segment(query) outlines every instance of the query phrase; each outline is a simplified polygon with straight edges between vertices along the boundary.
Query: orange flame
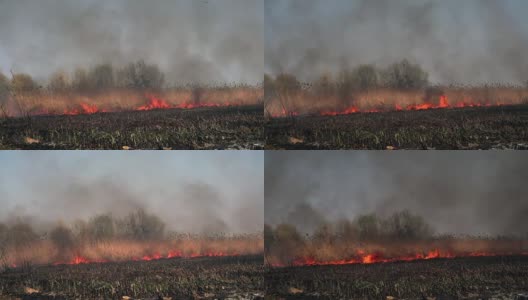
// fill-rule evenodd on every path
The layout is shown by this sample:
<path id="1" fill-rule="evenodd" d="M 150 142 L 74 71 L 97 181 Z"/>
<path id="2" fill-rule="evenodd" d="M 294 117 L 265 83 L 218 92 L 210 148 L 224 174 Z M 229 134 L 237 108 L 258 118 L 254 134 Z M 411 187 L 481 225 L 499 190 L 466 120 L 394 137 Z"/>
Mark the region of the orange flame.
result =
<path id="1" fill-rule="evenodd" d="M 295 259 L 291 262 L 291 266 L 306 266 L 329 265 L 365 264 L 380 263 L 403 261 L 423 260 L 444 258 L 467 257 L 482 257 L 486 256 L 490 257 L 494 256 L 513 255 L 521 255 L 523 256 L 528 255 L 528 252 L 518 253 L 501 253 L 479 252 L 472 252 L 455 255 L 447 251 L 441 251 L 438 249 L 433 249 L 426 253 L 418 253 L 410 256 L 390 257 L 392 258 L 385 257 L 380 253 L 366 253 L 360 249 L 354 257 L 347 259 L 323 261 L 318 260 L 312 257 L 303 257 Z M 285 267 L 286 265 L 279 263 L 272 263 L 271 267 Z"/>
<path id="2" fill-rule="evenodd" d="M 143 106 L 138 107 L 136 110 L 142 110 L 142 111 L 146 110 L 161 109 L 165 109 L 170 108 L 170 105 L 168 104 L 163 100 L 155 97 L 155 96 L 150 95 L 148 96 L 150 100 L 148 104 Z"/>
<path id="3" fill-rule="evenodd" d="M 318 115 L 325 116 L 330 116 L 347 115 L 357 113 L 374 113 L 386 111 L 412 111 L 436 109 L 462 108 L 469 107 L 478 107 L 501 106 L 501 103 L 480 103 L 462 102 L 458 102 L 454 104 L 450 104 L 446 95 L 441 95 L 439 99 L 437 104 L 431 103 L 410 104 L 404 107 L 396 103 L 392 109 L 382 108 L 377 108 L 361 109 L 356 106 L 351 106 L 340 111 L 320 111 Z M 283 109 L 281 113 L 273 114 L 270 116 L 276 118 L 285 117 L 291 115 L 299 115 L 299 112 L 290 112 L 288 113 Z"/>
<path id="4" fill-rule="evenodd" d="M 136 257 L 129 259 L 132 261 L 150 261 L 163 259 L 180 258 L 189 258 L 212 257 L 228 257 L 239 256 L 239 254 L 235 252 L 228 253 L 220 252 L 193 253 L 185 255 L 179 250 L 173 250 L 164 255 L 157 253 L 149 255 L 145 255 L 141 257 Z M 106 260 L 91 260 L 85 257 L 77 255 L 69 261 L 61 261 L 53 263 L 53 265 L 74 265 L 96 263 L 107 263 L 112 261 Z M 17 265 L 12 265 L 15 267 Z"/>

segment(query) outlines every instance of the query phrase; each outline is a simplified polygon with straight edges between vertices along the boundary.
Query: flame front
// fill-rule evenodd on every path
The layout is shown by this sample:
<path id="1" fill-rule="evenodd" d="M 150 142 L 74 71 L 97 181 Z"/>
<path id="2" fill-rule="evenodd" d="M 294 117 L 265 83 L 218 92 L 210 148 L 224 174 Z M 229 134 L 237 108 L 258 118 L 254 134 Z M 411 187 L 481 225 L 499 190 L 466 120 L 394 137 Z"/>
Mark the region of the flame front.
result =
<path id="1" fill-rule="evenodd" d="M 300 266 L 336 265 L 361 264 L 386 263 L 390 262 L 407 261 L 423 260 L 444 258 L 467 257 L 488 257 L 510 255 L 519 255 L 524 256 L 528 255 L 528 252 L 514 253 L 471 252 L 455 254 L 448 251 L 442 251 L 438 249 L 433 249 L 424 253 L 417 253 L 413 255 L 390 257 L 384 257 L 382 253 L 367 253 L 362 250 L 358 250 L 355 256 L 350 258 L 337 260 L 319 260 L 312 257 L 303 257 L 295 259 L 289 264 L 279 263 L 271 263 L 270 265 L 273 267 Z"/>
<path id="2" fill-rule="evenodd" d="M 500 106 L 504 105 L 500 101 L 490 102 L 473 102 L 469 100 L 459 101 L 451 104 L 446 95 L 441 95 L 438 99 L 437 103 L 431 103 L 425 102 L 423 103 L 403 105 L 396 102 L 391 108 L 381 103 L 378 107 L 362 108 L 356 105 L 347 107 L 341 110 L 329 110 L 321 109 L 316 113 L 322 116 L 332 116 L 347 115 L 359 113 L 374 113 L 394 111 L 418 111 L 438 109 L 464 108 L 469 107 L 483 107 Z M 270 113 L 271 117 L 277 118 L 289 116 L 296 116 L 301 114 L 299 111 L 282 109 L 277 113 Z"/>

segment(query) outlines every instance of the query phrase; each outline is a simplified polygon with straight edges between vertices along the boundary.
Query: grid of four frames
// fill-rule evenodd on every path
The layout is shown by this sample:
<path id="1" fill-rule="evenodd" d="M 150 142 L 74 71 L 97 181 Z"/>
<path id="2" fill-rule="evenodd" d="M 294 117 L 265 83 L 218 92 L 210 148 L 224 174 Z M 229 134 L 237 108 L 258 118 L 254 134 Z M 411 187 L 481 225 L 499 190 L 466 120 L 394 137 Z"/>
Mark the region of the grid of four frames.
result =
<path id="1" fill-rule="evenodd" d="M 0 299 L 435 299 L 528 299 L 528 158 L 522 150 L 528 149 L 528 22 L 525 17 L 527 0 L 484 1 L 480 0 L 129 0 L 0 0 Z"/>

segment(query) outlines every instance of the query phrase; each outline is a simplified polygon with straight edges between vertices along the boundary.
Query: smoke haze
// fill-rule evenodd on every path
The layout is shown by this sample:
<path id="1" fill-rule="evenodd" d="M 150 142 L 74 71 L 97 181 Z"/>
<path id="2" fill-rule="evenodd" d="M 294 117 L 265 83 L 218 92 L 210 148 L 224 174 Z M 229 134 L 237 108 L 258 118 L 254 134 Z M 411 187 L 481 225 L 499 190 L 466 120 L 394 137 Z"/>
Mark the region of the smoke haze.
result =
<path id="1" fill-rule="evenodd" d="M 304 80 L 312 80 L 325 73 L 337 73 L 344 67 L 372 63 L 382 67 L 406 58 L 415 63 L 419 63 L 429 74 L 430 82 L 444 84 L 455 83 L 474 84 L 490 82 L 518 84 L 525 83 L 528 78 L 528 62 L 524 57 L 528 49 L 528 23 L 523 15 L 528 9 L 528 2 L 521 0 L 494 1 L 490 0 L 469 0 L 465 1 L 449 0 L 396 1 L 384 0 L 265 0 L 265 71 L 274 74 L 282 72 L 292 73 Z"/>
<path id="2" fill-rule="evenodd" d="M 524 180 L 528 175 L 528 161 L 522 153 L 470 152 L 432 152 L 410 151 L 396 153 L 331 151 L 274 151 L 265 153 L 265 221 L 270 224 L 289 223 L 304 231 L 310 232 L 323 221 L 335 221 L 343 217 L 352 219 L 361 214 L 375 213 L 384 216 L 406 209 L 425 218 L 438 233 L 499 235 L 526 234 L 528 207 L 526 197 L 528 190 Z"/>
<path id="3" fill-rule="evenodd" d="M 235 152 L 228 151 L 214 152 L 177 151 L 178 153 L 154 153 L 147 151 L 132 153 L 114 153 L 106 151 L 66 152 L 58 151 L 41 153 L 16 151 L 0 153 L 0 222 L 12 222 L 19 218 L 37 225 L 55 225 L 58 221 L 71 222 L 80 219 L 86 220 L 98 214 L 110 213 L 119 218 L 140 208 L 160 217 L 167 225 L 167 229 L 189 233 L 256 233 L 263 230 L 263 155 L 261 151 Z"/>
<path id="4" fill-rule="evenodd" d="M 77 67 L 109 62 L 120 65 L 141 59 L 158 65 L 165 72 L 168 83 L 225 83 L 238 82 L 254 84 L 262 81 L 263 59 L 263 2 L 259 0 L 161 0 L 151 1 L 129 0 L 84 0 L 78 1 L 56 0 L 20 0 L 14 1 L 0 0 L 0 71 L 26 72 L 39 79 L 45 78 L 58 69 L 70 71 Z"/>

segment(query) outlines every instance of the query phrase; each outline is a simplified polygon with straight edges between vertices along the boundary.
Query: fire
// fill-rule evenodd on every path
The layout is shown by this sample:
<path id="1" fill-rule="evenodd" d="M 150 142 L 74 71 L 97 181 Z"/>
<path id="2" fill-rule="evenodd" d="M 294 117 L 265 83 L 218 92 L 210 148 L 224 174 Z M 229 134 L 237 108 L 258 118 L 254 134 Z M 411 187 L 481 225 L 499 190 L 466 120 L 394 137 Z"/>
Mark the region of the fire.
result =
<path id="1" fill-rule="evenodd" d="M 211 252 L 197 253 L 183 254 L 183 252 L 179 250 L 170 250 L 167 254 L 163 255 L 159 253 L 149 254 L 151 255 L 145 255 L 141 257 L 133 257 L 128 261 L 150 261 L 163 259 L 180 258 L 190 258 L 213 257 L 230 257 L 239 256 L 239 254 L 235 252 Z M 83 256 L 79 255 L 75 255 L 70 261 L 61 261 L 53 263 L 53 265 L 77 265 L 81 264 L 102 263 L 107 263 L 112 261 L 106 260 L 93 260 Z M 122 261 L 127 261 L 125 260 L 119 260 Z"/>
<path id="2" fill-rule="evenodd" d="M 456 255 L 448 251 L 441 251 L 438 249 L 434 249 L 424 253 L 417 253 L 413 255 L 394 257 L 385 257 L 380 253 L 367 253 L 362 250 L 358 250 L 355 256 L 346 259 L 334 260 L 318 260 L 313 257 L 303 257 L 295 259 L 291 262 L 290 266 L 309 266 L 332 265 L 364 264 L 382 263 L 404 261 L 424 260 L 445 258 L 466 257 L 488 257 L 508 255 L 528 255 L 528 252 L 518 253 L 502 253 L 480 252 L 461 253 Z M 277 263 L 271 263 L 271 267 L 285 267 L 285 264 Z"/>
<path id="3" fill-rule="evenodd" d="M 141 110 L 141 111 L 157 109 L 166 109 L 171 108 L 169 104 L 168 104 L 162 99 L 156 98 L 155 96 L 149 95 L 151 96 L 148 96 L 150 100 L 148 104 L 143 106 L 138 107 L 136 110 Z"/>
<path id="4" fill-rule="evenodd" d="M 333 111 L 323 110 L 318 112 L 319 115 L 324 116 L 331 116 L 346 115 L 358 113 L 374 113 L 390 111 L 416 111 L 436 109 L 462 108 L 469 107 L 480 107 L 501 106 L 502 104 L 498 102 L 494 103 L 486 102 L 487 103 L 459 102 L 451 104 L 446 95 L 440 95 L 437 103 L 428 103 L 410 104 L 406 106 L 403 106 L 397 103 L 391 108 L 384 107 L 374 108 L 362 109 L 357 106 L 351 106 L 339 111 Z M 294 116 L 299 115 L 299 112 L 290 112 L 288 113 L 283 109 L 281 113 L 272 114 L 271 116 L 276 118 L 290 116 L 290 115 Z"/>
<path id="5" fill-rule="evenodd" d="M 80 102 L 74 105 L 69 104 L 64 108 L 42 107 L 30 111 L 29 114 L 34 116 L 55 115 L 68 115 L 72 116 L 77 115 L 87 115 L 106 112 L 133 111 L 146 111 L 162 109 L 187 109 L 204 108 L 241 106 L 248 104 L 243 101 L 234 101 L 230 100 L 219 101 L 212 103 L 205 102 L 199 103 L 182 102 L 180 103 L 171 104 L 171 102 L 176 102 L 176 98 L 172 101 L 168 101 L 158 96 L 148 94 L 140 97 L 148 99 L 145 104 L 134 107 L 130 107 L 124 106 L 120 108 L 118 107 L 102 107 L 95 103 Z M 99 103 L 108 103 L 100 99 L 92 101 Z"/>
<path id="6" fill-rule="evenodd" d="M 105 110 L 100 110 L 97 106 L 84 103 L 80 103 L 79 107 L 77 108 L 69 109 L 65 109 L 63 113 L 65 115 L 71 115 L 88 114 L 92 114 L 100 112 L 105 112 Z M 40 115 L 46 114 L 50 114 L 49 112 L 46 111 L 38 113 Z"/>

